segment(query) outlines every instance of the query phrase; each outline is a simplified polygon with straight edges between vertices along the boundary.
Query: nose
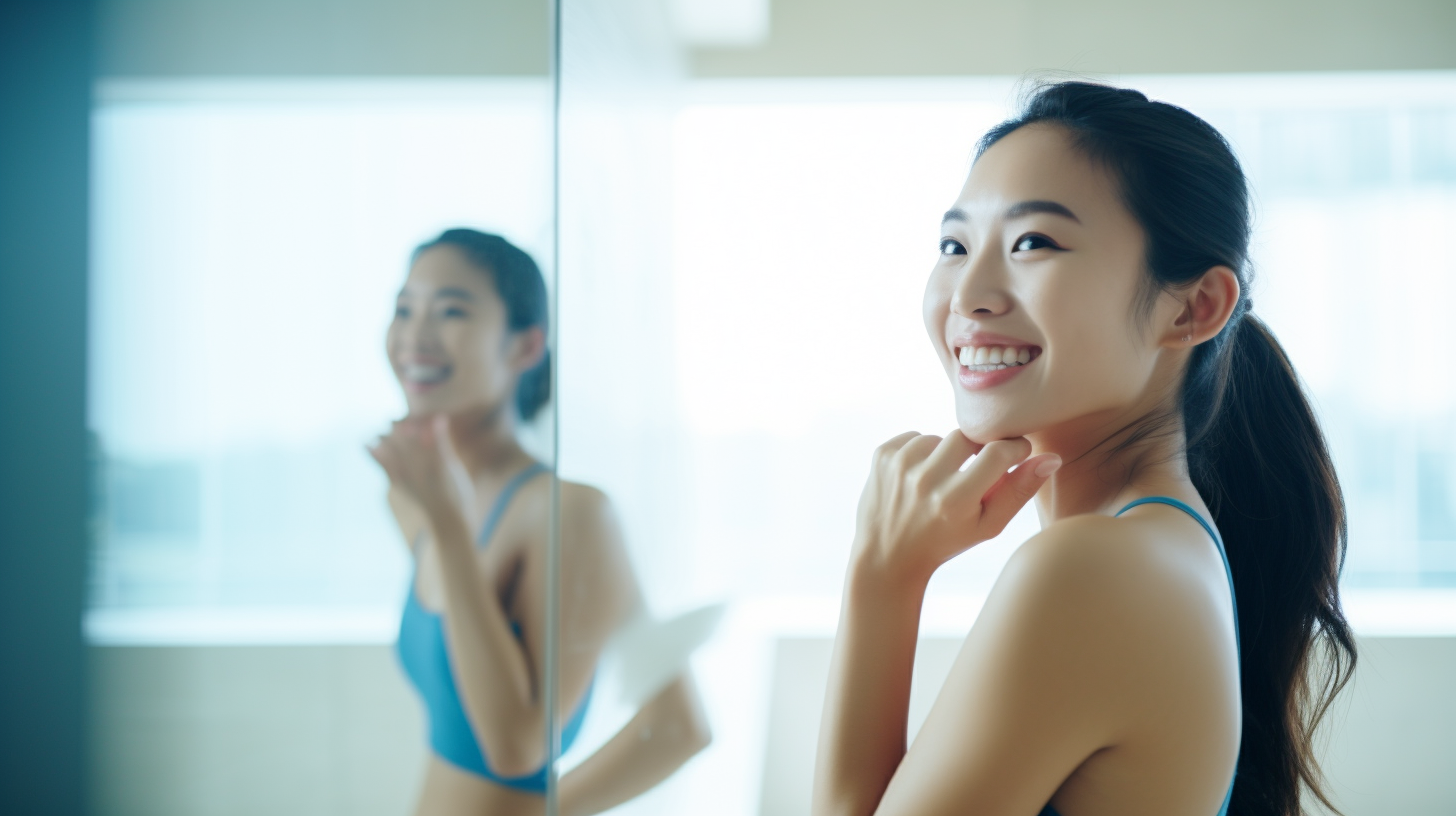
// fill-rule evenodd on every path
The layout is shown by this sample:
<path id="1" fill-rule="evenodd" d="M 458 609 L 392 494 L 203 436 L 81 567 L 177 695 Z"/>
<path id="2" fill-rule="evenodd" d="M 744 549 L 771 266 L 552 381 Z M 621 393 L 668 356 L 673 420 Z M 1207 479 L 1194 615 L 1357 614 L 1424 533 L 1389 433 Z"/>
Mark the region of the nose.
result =
<path id="1" fill-rule="evenodd" d="M 1009 290 L 1009 277 L 999 247 L 993 242 L 982 245 L 970 256 L 953 290 L 950 305 L 952 313 L 967 318 L 983 318 L 1005 314 L 1012 308 L 1012 301 Z"/>
<path id="2" fill-rule="evenodd" d="M 430 349 L 436 339 L 432 321 L 415 313 L 405 317 L 396 318 L 395 333 L 397 351 L 405 353 L 412 353 Z"/>

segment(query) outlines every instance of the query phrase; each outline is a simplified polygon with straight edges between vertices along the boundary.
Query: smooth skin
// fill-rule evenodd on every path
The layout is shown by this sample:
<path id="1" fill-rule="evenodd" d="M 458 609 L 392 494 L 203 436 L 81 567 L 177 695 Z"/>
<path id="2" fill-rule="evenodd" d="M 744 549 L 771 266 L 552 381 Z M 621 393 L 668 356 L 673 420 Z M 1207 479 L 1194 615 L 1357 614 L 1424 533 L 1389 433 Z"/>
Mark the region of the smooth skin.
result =
<path id="1" fill-rule="evenodd" d="M 399 295 L 386 343 L 392 367 L 406 394 L 410 415 L 397 423 L 369 451 L 390 477 L 390 506 L 416 561 L 416 592 L 423 607 L 444 613 L 447 644 L 466 714 L 494 772 L 507 777 L 533 773 L 546 762 L 544 681 L 546 560 L 551 478 L 534 477 L 516 493 L 487 547 L 476 547 L 475 533 L 506 484 L 534 461 L 519 443 L 513 397 L 519 377 L 543 358 L 545 338 L 539 328 L 509 331 L 505 305 L 487 276 L 454 247 L 438 246 L 419 254 Z M 576 710 L 588 689 L 606 641 L 622 625 L 645 610 L 608 497 L 590 486 L 560 482 L 561 586 L 558 722 Z M 581 816 L 609 809 L 655 786 L 708 744 L 711 735 L 690 675 L 686 671 L 644 705 L 626 727 L 558 782 L 560 813 Z M 461 770 L 430 753 L 416 816 L 512 816 L 544 813 L 544 797 L 508 788 Z M 523 628 L 520 640 L 510 630 L 513 619 Z"/>
<path id="2" fill-rule="evenodd" d="M 1198 523 L 1173 507 L 1146 504 L 1114 518 L 1124 504 L 1147 495 L 1172 496 L 1210 517 L 1189 477 L 1176 395 L 1192 349 L 1221 331 L 1237 302 L 1240 284 L 1231 269 L 1215 265 L 1188 287 L 1154 294 L 1147 307 L 1143 230 L 1121 201 L 1115 178 L 1076 149 L 1061 127 L 1023 126 L 981 155 L 942 227 L 941 254 L 927 285 L 923 312 L 933 345 L 954 389 L 958 428 L 943 437 L 903 434 L 879 447 L 860 504 L 819 745 L 812 812 L 817 816 L 1034 816 L 1049 802 L 1064 816 L 1214 816 L 1228 790 L 1240 739 L 1239 667 L 1229 586 L 1218 548 Z M 1019 548 L 997 580 L 915 742 L 907 747 L 907 710 L 921 605 L 930 576 L 950 558 L 1000 533 L 1017 511 L 1034 498 L 1043 529 Z M 1040 348 L 1040 355 L 1006 382 L 978 389 L 962 383 L 956 348 L 973 332 L 991 332 Z M 1165 431 L 1129 441 L 1133 430 L 1157 418 Z"/>

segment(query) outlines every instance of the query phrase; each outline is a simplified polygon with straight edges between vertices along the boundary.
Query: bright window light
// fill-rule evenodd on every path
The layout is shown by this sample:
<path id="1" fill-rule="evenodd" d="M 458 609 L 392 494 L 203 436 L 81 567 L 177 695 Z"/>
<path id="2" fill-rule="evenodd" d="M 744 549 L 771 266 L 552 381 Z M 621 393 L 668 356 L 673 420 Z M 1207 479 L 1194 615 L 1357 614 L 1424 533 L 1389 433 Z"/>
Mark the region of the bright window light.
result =
<path id="1" fill-rule="evenodd" d="M 383 501 L 385 481 L 362 447 L 404 408 L 384 356 L 383 337 L 412 248 L 447 227 L 465 225 L 501 232 L 547 263 L 551 237 L 549 91 L 544 82 L 271 82 L 127 82 L 102 85 L 94 118 L 94 191 L 89 419 L 97 464 L 96 541 L 87 629 L 93 641 L 108 643 L 390 641 L 408 573 L 407 555 Z"/>

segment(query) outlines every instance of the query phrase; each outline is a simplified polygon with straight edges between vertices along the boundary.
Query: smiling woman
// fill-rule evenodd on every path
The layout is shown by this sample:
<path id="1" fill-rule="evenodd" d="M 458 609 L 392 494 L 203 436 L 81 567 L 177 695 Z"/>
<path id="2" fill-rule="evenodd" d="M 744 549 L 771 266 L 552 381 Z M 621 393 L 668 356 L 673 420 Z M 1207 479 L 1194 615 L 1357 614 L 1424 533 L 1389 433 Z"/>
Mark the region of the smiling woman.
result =
<path id="1" fill-rule="evenodd" d="M 559 738 L 562 751 L 570 747 L 582 725 L 604 646 L 611 634 L 642 613 L 642 600 L 610 503 L 601 491 L 562 480 L 554 497 L 550 467 L 532 458 L 516 436 L 519 424 L 534 417 L 550 397 L 546 325 L 548 309 L 545 282 L 533 258 L 498 235 L 453 228 L 417 249 L 387 334 L 387 353 L 410 410 L 370 451 L 390 479 L 389 502 L 416 564 L 396 644 L 400 661 L 426 707 L 431 752 L 416 814 L 535 814 L 544 812 L 555 735 L 547 734 L 553 708 L 562 714 Z M 684 670 L 648 699 L 625 729 L 560 781 L 560 813 L 585 815 L 614 806 L 654 786 L 707 744 L 709 734 L 688 670 Z M 548 546 L 553 510 L 559 512 L 559 535 L 565 552 L 559 582 L 575 590 L 560 602 L 556 699 L 548 698 Z"/>
<path id="2" fill-rule="evenodd" d="M 988 132 L 955 207 L 944 220 L 940 256 L 925 291 L 924 316 L 933 346 L 953 386 L 958 427 L 944 438 L 904 433 L 881 446 L 861 499 L 821 733 L 814 802 L 818 815 L 923 816 L 975 810 L 986 814 L 1298 814 L 1302 789 L 1329 805 L 1310 746 L 1313 729 L 1354 666 L 1353 640 L 1340 608 L 1337 581 L 1345 545 L 1344 503 L 1321 432 L 1280 345 L 1249 309 L 1247 188 L 1240 165 L 1219 132 L 1187 111 L 1124 89 L 1070 82 L 1040 88 L 1021 114 Z M 910 679 L 922 601 L 932 573 L 961 552 L 993 537 L 1033 498 L 1044 528 L 1019 549 L 998 579 L 914 744 L 905 745 Z M 1304 679 L 1318 650 L 1326 659 L 1311 688 Z"/>

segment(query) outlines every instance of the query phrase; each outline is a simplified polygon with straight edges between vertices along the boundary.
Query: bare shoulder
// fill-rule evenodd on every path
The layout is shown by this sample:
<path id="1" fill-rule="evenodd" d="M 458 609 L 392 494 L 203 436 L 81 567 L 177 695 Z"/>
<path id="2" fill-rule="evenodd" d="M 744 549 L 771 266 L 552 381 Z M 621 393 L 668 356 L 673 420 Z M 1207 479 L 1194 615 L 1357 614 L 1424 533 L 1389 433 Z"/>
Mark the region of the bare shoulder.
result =
<path id="1" fill-rule="evenodd" d="M 561 494 L 561 508 L 564 521 L 569 518 L 576 522 L 608 521 L 614 519 L 614 512 L 610 498 L 602 490 L 584 483 L 562 480 L 560 484 Z"/>
<path id="2" fill-rule="evenodd" d="M 1057 521 L 1027 541 L 1012 558 L 1007 569 L 1008 578 L 1033 592 L 1053 592 L 1078 598 L 1139 605 L 1150 602 L 1161 603 L 1169 593 L 1179 594 L 1207 583 L 1210 566 L 1219 566 L 1217 577 L 1223 581 L 1222 567 L 1211 539 L 1194 523 L 1173 525 L 1167 518 L 1115 517 L 1088 514 Z"/>
<path id="3" fill-rule="evenodd" d="M 609 496 L 600 489 L 584 483 L 562 480 L 559 484 L 559 519 L 563 547 L 568 549 L 578 560 L 606 557 L 615 559 L 622 548 L 621 534 L 615 510 Z M 550 513 L 551 479 L 537 479 L 522 489 L 523 495 L 529 491 L 532 512 Z M 537 525 L 537 544 L 544 546 L 546 538 L 546 525 Z"/>
<path id="4" fill-rule="evenodd" d="M 1104 659 L 1128 665 L 1166 664 L 1171 656 L 1219 655 L 1218 643 L 1232 644 L 1232 615 L 1227 582 L 1217 550 L 1196 522 L 1162 513 L 1134 517 L 1078 516 L 1056 522 L 1026 542 L 1009 561 L 988 602 L 1004 612 L 1007 622 L 1029 637 L 1050 639 L 1091 659 Z M 1205 659 L 1197 658 L 1198 670 L 1214 668 Z"/>
<path id="5" fill-rule="evenodd" d="M 1207 746 L 1230 756 L 1237 745 L 1238 669 L 1229 625 L 1226 584 L 1220 600 L 1217 582 L 1224 580 L 1216 549 L 1176 517 L 1152 512 L 1117 518 L 1089 514 L 1056 522 L 1023 544 L 1000 574 L 902 768 L 904 788 L 931 791 L 943 802 L 962 802 L 969 798 L 1026 795 L 1043 804 L 1057 789 L 1073 803 L 1084 789 L 1090 801 L 1106 802 L 1109 790 L 1131 790 L 1129 802 L 1146 795 L 1148 778 L 1224 786 L 1227 778 L 1208 780 Z"/>

